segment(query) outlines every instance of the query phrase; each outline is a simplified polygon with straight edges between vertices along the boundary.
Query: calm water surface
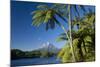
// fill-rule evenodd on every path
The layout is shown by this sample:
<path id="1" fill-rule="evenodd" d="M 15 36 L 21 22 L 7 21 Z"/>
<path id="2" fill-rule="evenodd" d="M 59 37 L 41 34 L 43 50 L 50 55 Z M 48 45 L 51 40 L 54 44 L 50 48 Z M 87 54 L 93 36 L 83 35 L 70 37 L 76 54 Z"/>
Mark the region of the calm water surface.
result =
<path id="1" fill-rule="evenodd" d="M 58 59 L 55 57 L 51 57 L 49 58 L 36 58 L 24 59 L 12 60 L 11 61 L 11 66 L 24 66 L 31 65 L 35 65 L 48 64 L 55 64 L 60 63 L 60 59 Z"/>

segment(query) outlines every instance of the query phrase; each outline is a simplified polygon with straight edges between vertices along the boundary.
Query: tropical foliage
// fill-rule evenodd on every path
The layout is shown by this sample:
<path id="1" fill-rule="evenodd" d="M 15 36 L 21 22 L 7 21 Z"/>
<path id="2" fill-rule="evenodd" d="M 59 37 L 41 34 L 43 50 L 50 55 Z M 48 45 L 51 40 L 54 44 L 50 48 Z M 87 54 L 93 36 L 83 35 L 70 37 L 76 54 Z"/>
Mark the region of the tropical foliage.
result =
<path id="1" fill-rule="evenodd" d="M 37 7 L 38 9 L 32 12 L 32 17 L 33 15 L 32 20 L 33 20 L 32 25 L 36 26 L 40 26 L 42 24 L 46 24 L 46 30 L 50 29 L 54 29 L 56 26 L 57 25 L 61 27 L 64 32 L 65 33 L 61 32 L 63 33 L 57 38 L 57 41 L 64 41 L 65 39 L 66 43 L 65 46 L 62 48 L 58 55 L 58 58 L 62 59 L 62 62 L 77 62 L 82 61 L 80 62 L 87 61 L 91 61 L 95 60 L 95 13 L 93 13 L 89 8 L 88 11 L 89 11 L 88 13 L 84 6 L 80 5 L 73 5 L 67 4 L 69 5 L 61 4 L 63 5 L 59 4 L 52 4 L 52 6 L 44 5 L 38 5 Z M 59 21 L 59 18 L 63 20 L 65 23 L 67 27 L 68 24 L 68 31 L 61 21 Z M 84 13 L 84 16 L 83 17 L 79 16 L 81 15 L 80 12 L 81 11 L 83 15 Z M 74 14 L 76 15 L 73 15 Z"/>
<path id="2" fill-rule="evenodd" d="M 94 26 L 95 22 L 95 17 L 94 13 L 90 13 L 86 14 L 82 19 L 81 17 L 81 20 L 74 19 L 72 23 L 73 23 L 73 26 L 77 26 L 78 27 L 77 30 L 73 30 L 72 33 L 73 41 L 73 45 L 75 56 L 77 62 L 82 61 L 82 62 L 85 61 L 94 61 L 95 59 L 95 24 Z M 70 59 L 70 63 L 72 59 L 69 58 L 72 58 L 71 56 L 72 55 L 67 53 L 70 53 L 70 49 L 68 48 L 71 48 L 67 45 L 69 44 L 65 45 L 66 47 L 66 51 L 64 46 L 64 48 L 61 48 L 63 49 L 59 52 L 58 57 L 64 60 L 61 61 L 64 62 L 69 62 L 69 59 Z M 66 38 L 64 33 L 62 34 L 58 37 L 57 41 L 61 41 L 66 40 L 67 42 L 67 38 Z"/>

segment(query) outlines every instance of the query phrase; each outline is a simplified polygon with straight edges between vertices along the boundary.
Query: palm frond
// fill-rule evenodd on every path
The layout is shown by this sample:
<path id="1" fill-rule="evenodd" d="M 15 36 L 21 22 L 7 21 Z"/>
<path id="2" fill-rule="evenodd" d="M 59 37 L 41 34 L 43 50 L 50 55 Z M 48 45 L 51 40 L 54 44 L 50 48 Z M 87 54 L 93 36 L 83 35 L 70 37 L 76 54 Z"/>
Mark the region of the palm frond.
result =
<path id="1" fill-rule="evenodd" d="M 82 5 L 78 6 L 80 7 L 80 9 L 84 11 L 85 13 L 86 11 L 86 10 L 84 6 Z"/>
<path id="2" fill-rule="evenodd" d="M 45 16 L 46 11 L 41 11 L 37 12 L 34 14 L 33 15 L 32 19 L 34 19 Z"/>
<path id="3" fill-rule="evenodd" d="M 75 6 L 74 4 L 72 9 L 74 9 L 74 10 L 79 17 L 80 15 L 80 14 L 78 10 L 76 4 Z"/>
<path id="4" fill-rule="evenodd" d="M 66 24 L 67 22 L 67 18 L 66 20 L 62 14 L 61 16 L 61 13 L 56 12 L 56 16 L 57 15 L 64 21 L 65 21 Z"/>
<path id="5" fill-rule="evenodd" d="M 61 33 L 56 40 L 58 42 L 63 41 L 67 41 L 69 39 L 66 37 L 66 33 Z"/>
<path id="6" fill-rule="evenodd" d="M 48 29 L 54 29 L 55 27 L 55 21 L 52 19 L 51 18 L 48 22 L 47 24 L 46 22 L 46 31 L 48 31 Z"/>
<path id="7" fill-rule="evenodd" d="M 50 10 L 48 10 L 45 17 L 44 23 L 48 22 L 52 17 L 52 11 Z"/>
<path id="8" fill-rule="evenodd" d="M 41 24 L 43 23 L 44 19 L 44 17 L 39 18 L 35 19 L 34 19 L 32 23 L 32 25 L 37 26 L 37 27 Z"/>
<path id="9" fill-rule="evenodd" d="M 37 8 L 39 9 L 43 9 L 41 10 L 46 9 L 44 10 L 49 9 L 50 9 L 50 7 L 46 5 L 38 5 Z"/>

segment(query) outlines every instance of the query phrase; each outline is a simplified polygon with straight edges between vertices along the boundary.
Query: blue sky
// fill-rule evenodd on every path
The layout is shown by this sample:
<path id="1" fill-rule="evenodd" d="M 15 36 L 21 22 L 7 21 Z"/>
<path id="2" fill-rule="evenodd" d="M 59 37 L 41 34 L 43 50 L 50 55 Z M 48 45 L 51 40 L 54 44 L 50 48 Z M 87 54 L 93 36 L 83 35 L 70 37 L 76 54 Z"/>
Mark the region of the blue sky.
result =
<path id="1" fill-rule="evenodd" d="M 13 49 L 17 49 L 26 50 L 24 51 L 29 50 L 33 50 L 38 48 L 42 46 L 42 44 L 48 42 L 48 41 L 57 47 L 60 48 L 65 45 L 65 41 L 63 42 L 56 42 L 56 39 L 60 33 L 64 32 L 63 31 L 60 27 L 57 26 L 54 30 L 50 30 L 46 31 L 45 28 L 45 24 L 43 24 L 39 27 L 35 27 L 31 25 L 32 23 L 32 17 L 31 12 L 35 10 L 36 10 L 36 6 L 42 3 L 30 2 L 26 2 L 16 1 L 12 1 L 11 4 L 11 48 Z M 63 21 L 59 19 L 64 25 L 65 25 Z M 94 7 L 91 7 L 93 11 L 94 11 Z M 68 26 L 67 24 L 66 27 Z"/>

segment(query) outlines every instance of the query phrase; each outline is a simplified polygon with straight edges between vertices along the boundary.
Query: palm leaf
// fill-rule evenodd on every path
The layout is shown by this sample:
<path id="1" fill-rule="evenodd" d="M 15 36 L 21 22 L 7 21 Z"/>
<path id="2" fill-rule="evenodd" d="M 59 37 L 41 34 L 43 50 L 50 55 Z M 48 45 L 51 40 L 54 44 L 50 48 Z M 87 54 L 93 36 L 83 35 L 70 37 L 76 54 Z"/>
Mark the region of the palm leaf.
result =
<path id="1" fill-rule="evenodd" d="M 86 10 L 84 6 L 82 5 L 79 6 L 81 9 L 82 10 L 85 12 L 86 12 Z"/>
<path id="2" fill-rule="evenodd" d="M 64 21 L 65 21 L 66 24 L 67 22 L 68 21 L 64 18 L 65 17 L 61 15 L 61 13 L 56 12 L 56 16 L 57 15 Z"/>
<path id="3" fill-rule="evenodd" d="M 67 41 L 69 39 L 67 38 L 65 33 L 61 33 L 56 40 L 57 42 L 64 41 L 64 40 Z"/>
<path id="4" fill-rule="evenodd" d="M 39 9 L 43 9 L 41 10 L 46 9 L 44 10 L 49 9 L 51 8 L 46 5 L 38 5 L 37 8 Z"/>
<path id="5" fill-rule="evenodd" d="M 76 12 L 79 17 L 80 15 L 76 5 L 74 5 L 73 8 L 75 12 Z"/>
<path id="6" fill-rule="evenodd" d="M 52 11 L 50 11 L 48 10 L 45 17 L 44 23 L 48 22 L 52 17 Z"/>
<path id="7" fill-rule="evenodd" d="M 41 11 L 36 13 L 35 13 L 33 17 L 31 18 L 34 19 L 38 18 L 44 16 L 45 16 L 46 11 Z"/>
<path id="8" fill-rule="evenodd" d="M 38 26 L 43 23 L 44 19 L 44 17 L 39 17 L 41 18 L 38 18 L 34 20 L 33 19 L 32 25 L 37 26 Z"/>
<path id="9" fill-rule="evenodd" d="M 50 21 L 51 23 L 50 24 L 50 28 L 53 29 L 55 28 L 55 22 L 52 18 Z"/>
<path id="10" fill-rule="evenodd" d="M 65 41 L 69 40 L 65 37 L 58 37 L 56 40 L 58 42 Z"/>

